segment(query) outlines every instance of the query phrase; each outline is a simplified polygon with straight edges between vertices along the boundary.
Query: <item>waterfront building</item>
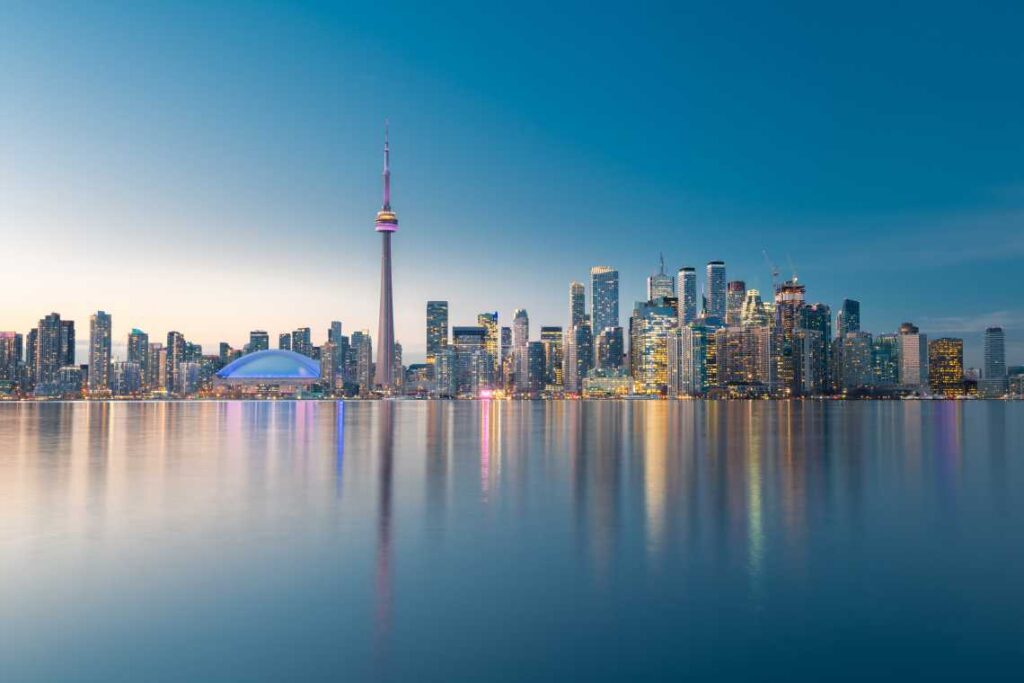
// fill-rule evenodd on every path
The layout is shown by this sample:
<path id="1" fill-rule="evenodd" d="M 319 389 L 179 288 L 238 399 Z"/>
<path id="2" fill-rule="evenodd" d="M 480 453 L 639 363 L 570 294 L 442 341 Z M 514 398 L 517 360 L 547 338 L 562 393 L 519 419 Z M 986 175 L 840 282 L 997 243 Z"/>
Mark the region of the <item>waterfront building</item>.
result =
<path id="1" fill-rule="evenodd" d="M 599 369 L 621 368 L 624 351 L 623 329 L 617 326 L 603 328 L 594 340 L 594 367 Z"/>
<path id="2" fill-rule="evenodd" d="M 740 317 L 740 324 L 746 326 L 771 326 L 773 322 L 758 289 L 748 289 L 745 293 L 744 303 L 741 308 Z"/>
<path id="3" fill-rule="evenodd" d="M 292 351 L 292 338 L 291 333 L 280 333 L 278 341 L 278 349 L 283 350 Z"/>
<path id="4" fill-rule="evenodd" d="M 1007 393 L 1008 384 L 1005 354 L 1005 336 L 1002 327 L 990 327 L 985 330 L 984 341 L 984 362 L 981 380 L 979 382 L 979 392 L 983 397 L 990 398 L 1000 397 Z"/>
<path id="5" fill-rule="evenodd" d="M 663 298 L 675 298 L 675 292 L 674 280 L 670 275 L 666 274 L 663 255 L 661 255 L 659 262 L 659 269 L 657 273 L 653 274 L 647 278 L 647 297 L 648 301 Z"/>
<path id="6" fill-rule="evenodd" d="M 830 307 L 823 303 L 807 304 L 800 308 L 798 337 L 801 341 L 801 371 L 802 393 L 809 395 L 824 395 L 830 393 L 832 382 L 830 367 L 830 358 L 831 312 Z"/>
<path id="7" fill-rule="evenodd" d="M 610 368 L 593 368 L 582 381 L 582 395 L 586 398 L 609 398 L 627 396 L 632 393 L 633 381 L 629 374 L 624 368 L 618 367 Z"/>
<path id="8" fill-rule="evenodd" d="M 546 384 L 546 368 L 544 344 L 538 341 L 532 341 L 528 343 L 527 354 L 527 364 L 528 368 L 527 385 L 527 390 L 530 396 L 536 397 L 544 388 Z"/>
<path id="9" fill-rule="evenodd" d="M 513 345 L 514 381 L 516 391 L 522 391 L 528 384 L 528 376 L 529 370 L 528 359 L 529 321 L 527 311 L 523 309 L 516 309 L 513 318 Z"/>
<path id="10" fill-rule="evenodd" d="M 860 331 L 860 302 L 855 300 L 844 299 L 836 318 L 836 336 L 842 338 L 848 333 Z"/>
<path id="11" fill-rule="evenodd" d="M 183 376 L 181 372 L 181 366 L 185 361 L 185 350 L 186 340 L 180 332 L 170 331 L 167 336 L 166 348 L 166 375 L 165 386 L 167 393 L 173 395 L 183 393 L 185 385 Z"/>
<path id="12" fill-rule="evenodd" d="M 321 346 L 320 369 L 320 379 L 327 393 L 334 394 L 338 383 L 338 372 L 337 357 L 338 347 L 334 342 L 329 341 Z"/>
<path id="13" fill-rule="evenodd" d="M 19 369 L 22 353 L 20 348 L 21 336 L 14 332 L 8 331 L 0 332 L 0 381 L 7 383 L 17 383 L 19 380 Z"/>
<path id="14" fill-rule="evenodd" d="M 61 367 L 58 374 L 58 393 L 64 398 L 73 399 L 81 397 L 84 379 L 82 368 L 74 365 Z"/>
<path id="15" fill-rule="evenodd" d="M 270 349 L 269 348 L 269 335 L 267 331 L 263 330 L 252 330 L 249 335 L 249 342 L 245 348 L 245 353 L 251 353 Z"/>
<path id="16" fill-rule="evenodd" d="M 492 380 L 497 374 L 500 356 L 499 351 L 499 344 L 500 340 L 499 335 L 498 312 L 486 312 L 478 314 L 477 319 L 477 324 L 485 329 L 484 350 L 489 355 L 490 361 L 490 369 L 488 373 Z"/>
<path id="17" fill-rule="evenodd" d="M 900 369 L 899 354 L 900 343 L 898 334 L 883 334 L 875 336 L 872 353 L 873 359 L 873 382 L 876 387 L 891 387 L 899 384 L 899 373 Z"/>
<path id="18" fill-rule="evenodd" d="M 696 273 L 693 267 L 686 266 L 679 269 L 677 273 L 678 310 L 677 314 L 680 326 L 697 321 L 698 316 L 697 303 L 698 298 Z"/>
<path id="19" fill-rule="evenodd" d="M 74 321 L 68 320 L 60 320 L 60 362 L 65 366 L 74 366 L 76 363 L 76 340 L 75 325 Z"/>
<path id="20" fill-rule="evenodd" d="M 373 383 L 375 387 L 386 393 L 390 393 L 395 389 L 393 360 L 395 343 L 392 283 L 391 248 L 392 235 L 398 230 L 398 217 L 391 207 L 390 174 L 390 154 L 388 132 L 386 126 L 384 146 L 383 195 L 382 209 L 377 213 L 375 224 L 376 231 L 381 234 L 382 244 L 381 269 L 381 286 L 377 341 L 377 358 Z"/>
<path id="21" fill-rule="evenodd" d="M 143 384 L 143 377 L 140 365 L 136 362 L 126 361 L 120 361 L 111 363 L 110 391 L 117 396 L 137 396 L 141 393 Z"/>
<path id="22" fill-rule="evenodd" d="M 669 331 L 667 350 L 667 361 L 669 369 L 668 382 L 668 392 L 670 396 L 703 396 L 708 389 L 707 376 L 707 341 L 709 336 L 714 336 L 714 331 L 697 323 L 690 323 Z"/>
<path id="23" fill-rule="evenodd" d="M 630 369 L 634 382 L 634 389 L 637 393 L 652 394 L 665 393 L 668 383 L 668 373 L 667 352 L 669 332 L 679 326 L 675 300 L 663 297 L 645 302 L 637 302 L 631 318 L 630 333 L 630 351 L 631 365 Z"/>
<path id="24" fill-rule="evenodd" d="M 839 376 L 838 389 L 843 395 L 872 386 L 875 376 L 873 342 L 871 333 L 856 331 L 851 331 L 836 339 L 841 345 L 839 352 Z"/>
<path id="25" fill-rule="evenodd" d="M 743 306 L 746 296 L 746 286 L 744 281 L 738 280 L 727 282 L 726 306 L 725 321 L 726 325 L 731 327 L 740 325 L 742 321 L 742 312 Z"/>
<path id="26" fill-rule="evenodd" d="M 149 348 L 150 346 L 148 334 L 138 329 L 133 328 L 129 334 L 127 349 L 127 361 L 131 363 L 136 363 L 139 367 L 140 377 L 140 381 L 143 386 L 148 386 L 149 368 Z"/>
<path id="27" fill-rule="evenodd" d="M 312 385 L 321 381 L 321 365 L 307 356 L 291 351 L 277 349 L 262 351 L 244 355 L 216 372 L 214 382 L 218 390 L 259 395 L 293 394 L 306 390 Z M 182 393 L 187 395 L 195 392 L 201 384 L 201 364 L 196 362 L 182 363 Z"/>
<path id="28" fill-rule="evenodd" d="M 593 336 L 591 327 L 588 319 L 584 318 L 579 324 L 575 325 L 570 336 L 570 343 L 566 344 L 564 360 L 564 387 L 566 392 L 577 394 L 582 391 L 582 381 L 593 366 Z"/>
<path id="29" fill-rule="evenodd" d="M 500 330 L 500 339 L 501 339 L 499 352 L 500 358 L 499 368 L 501 384 L 506 389 L 510 388 L 513 382 L 514 370 L 512 352 L 512 329 L 508 326 L 502 326 Z"/>
<path id="30" fill-rule="evenodd" d="M 436 351 L 434 366 L 434 393 L 437 398 L 454 398 L 457 394 L 457 356 L 455 350 L 450 346 L 444 346 Z"/>
<path id="31" fill-rule="evenodd" d="M 545 384 L 559 389 L 563 386 L 564 340 L 563 329 L 559 326 L 543 326 L 540 332 L 540 339 L 544 349 L 545 365 Z"/>
<path id="32" fill-rule="evenodd" d="M 427 365 L 433 365 L 438 351 L 448 345 L 449 315 L 449 302 L 442 300 L 432 300 L 426 302 L 426 361 Z"/>
<path id="33" fill-rule="evenodd" d="M 111 387 L 112 325 L 111 316 L 103 311 L 99 311 L 90 317 L 89 368 L 89 389 L 92 394 L 110 391 Z"/>
<path id="34" fill-rule="evenodd" d="M 932 394 L 952 398 L 963 395 L 964 385 L 963 346 L 963 340 L 956 338 L 938 338 L 930 342 L 928 346 L 928 359 L 929 387 Z"/>
<path id="35" fill-rule="evenodd" d="M 366 396 L 373 390 L 374 373 L 373 362 L 373 345 L 368 330 L 353 332 L 350 342 L 352 349 L 353 360 L 351 368 L 351 375 L 361 395 Z"/>
<path id="36" fill-rule="evenodd" d="M 36 338 L 33 346 L 35 366 L 34 380 L 37 392 L 45 394 L 49 392 L 57 382 L 60 368 L 65 366 L 67 349 L 62 347 L 62 328 L 60 315 L 54 312 L 41 319 L 36 330 Z"/>
<path id="37" fill-rule="evenodd" d="M 706 271 L 707 316 L 725 321 L 727 312 L 726 267 L 724 261 L 715 260 L 707 263 Z"/>
<path id="38" fill-rule="evenodd" d="M 928 385 L 928 361 L 927 338 L 925 334 L 920 333 L 918 328 L 911 323 L 906 322 L 901 325 L 899 335 L 900 349 L 899 353 L 900 361 L 900 384 L 906 387 L 922 390 L 926 390 Z"/>
<path id="39" fill-rule="evenodd" d="M 596 337 L 606 328 L 619 327 L 619 274 L 617 270 L 607 266 L 596 266 L 591 268 L 591 319 L 593 331 Z"/>
<path id="40" fill-rule="evenodd" d="M 481 326 L 453 326 L 452 331 L 452 343 L 456 356 L 456 393 L 461 394 L 477 394 L 480 388 L 490 386 L 492 361 L 486 350 L 487 329 Z"/>
<path id="41" fill-rule="evenodd" d="M 774 327 L 775 339 L 774 347 L 776 356 L 776 393 L 784 397 L 797 396 L 801 394 L 803 389 L 801 345 L 798 341 L 797 331 L 800 327 L 800 312 L 804 305 L 805 287 L 794 278 L 778 285 L 775 295 L 775 323 Z"/>
<path id="42" fill-rule="evenodd" d="M 770 389 L 772 376 L 771 333 L 769 327 L 733 326 L 714 330 L 716 356 L 717 386 L 726 388 L 761 387 L 760 393 L 765 393 Z"/>

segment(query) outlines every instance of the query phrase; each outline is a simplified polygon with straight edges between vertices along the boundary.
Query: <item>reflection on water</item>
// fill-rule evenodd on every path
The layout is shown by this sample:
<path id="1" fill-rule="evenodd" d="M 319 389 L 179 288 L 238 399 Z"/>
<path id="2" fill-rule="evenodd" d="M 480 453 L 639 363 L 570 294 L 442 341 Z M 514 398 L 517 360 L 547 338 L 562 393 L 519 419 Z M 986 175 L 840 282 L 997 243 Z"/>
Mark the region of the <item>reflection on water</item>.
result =
<path id="1" fill-rule="evenodd" d="M 478 679 L 640 678 L 671 673 L 748 676 L 778 665 L 797 678 L 820 679 L 823 664 L 852 676 L 876 673 L 864 648 L 891 664 L 887 672 L 970 673 L 972 661 L 1008 662 L 1021 655 L 1024 589 L 1009 571 L 1024 559 L 1021 453 L 1024 407 L 998 402 L 476 402 L 0 404 L 0 665 L 17 679 L 109 678 L 146 665 L 149 679 L 323 677 L 441 680 Z"/>

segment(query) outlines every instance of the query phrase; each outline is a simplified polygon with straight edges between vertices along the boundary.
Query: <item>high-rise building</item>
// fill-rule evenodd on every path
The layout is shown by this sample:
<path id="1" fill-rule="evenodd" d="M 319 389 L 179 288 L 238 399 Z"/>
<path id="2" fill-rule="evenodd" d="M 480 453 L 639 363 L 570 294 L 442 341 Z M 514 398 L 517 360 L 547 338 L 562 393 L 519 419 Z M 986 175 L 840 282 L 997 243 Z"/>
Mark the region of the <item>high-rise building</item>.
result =
<path id="1" fill-rule="evenodd" d="M 668 392 L 670 396 L 699 396 L 705 394 L 708 388 L 707 377 L 707 341 L 709 336 L 714 337 L 715 331 L 696 323 L 689 323 L 670 331 L 667 338 L 666 353 L 668 368 Z"/>
<path id="2" fill-rule="evenodd" d="M 311 331 L 309 327 L 303 327 L 293 330 L 291 335 L 292 351 L 311 358 L 314 358 L 313 345 L 311 339 Z"/>
<path id="3" fill-rule="evenodd" d="M 353 332 L 350 340 L 353 358 L 352 375 L 361 395 L 365 396 L 372 392 L 374 379 L 373 368 L 373 345 L 368 330 Z"/>
<path id="4" fill-rule="evenodd" d="M 963 350 L 963 340 L 956 338 L 939 338 L 930 342 L 928 346 L 928 358 L 929 386 L 932 393 L 936 395 L 951 398 L 963 395 L 964 383 Z"/>
<path id="5" fill-rule="evenodd" d="M 696 321 L 698 316 L 697 302 L 698 298 L 696 273 L 693 267 L 686 266 L 679 269 L 677 273 L 678 309 L 678 315 L 680 326 Z"/>
<path id="6" fill-rule="evenodd" d="M 434 361 L 434 395 L 441 398 L 451 398 L 457 396 L 457 355 L 455 349 L 451 346 L 446 345 L 441 347 L 436 351 Z"/>
<path id="7" fill-rule="evenodd" d="M 545 384 L 557 387 L 563 386 L 563 329 L 559 326 L 543 326 L 540 332 L 540 339 L 544 349 L 545 365 Z"/>
<path id="8" fill-rule="evenodd" d="M 332 321 L 328 329 L 328 341 L 337 344 L 340 339 L 343 335 L 343 325 L 341 321 Z"/>
<path id="9" fill-rule="evenodd" d="M 619 272 L 607 266 L 596 266 L 591 268 L 591 318 L 594 334 L 599 335 L 602 330 L 619 326 Z"/>
<path id="10" fill-rule="evenodd" d="M 804 305 L 805 287 L 794 278 L 783 283 L 777 287 L 775 298 L 775 320 L 774 331 L 775 335 L 776 377 L 775 391 L 783 396 L 799 396 L 803 389 L 802 367 L 803 361 L 801 355 L 802 345 L 798 340 L 798 331 L 801 321 L 800 312 Z"/>
<path id="11" fill-rule="evenodd" d="M 569 324 L 568 329 L 571 329 L 582 322 L 586 318 L 585 295 L 585 288 L 582 283 L 574 281 L 570 284 L 569 293 Z"/>
<path id="12" fill-rule="evenodd" d="M 150 346 L 148 334 L 138 329 L 133 328 L 129 334 L 127 352 L 127 362 L 137 364 L 139 369 L 141 386 L 149 386 L 148 382 L 149 374 L 149 354 Z"/>
<path id="13" fill-rule="evenodd" d="M 292 338 L 291 333 L 280 333 L 278 343 L 278 349 L 292 351 Z"/>
<path id="14" fill-rule="evenodd" d="M 528 343 L 527 352 L 527 364 L 528 368 L 527 379 L 527 390 L 531 396 L 535 396 L 544 389 L 545 384 L 546 372 L 545 354 L 543 342 L 534 341 Z"/>
<path id="15" fill-rule="evenodd" d="M 166 389 L 166 382 L 167 378 L 166 369 L 166 351 L 162 342 L 150 342 L 148 351 L 149 361 L 147 376 L 145 379 L 147 385 L 151 390 Z M 231 361 L 227 360 L 224 364 Z"/>
<path id="16" fill-rule="evenodd" d="M 874 356 L 874 346 L 871 333 L 857 331 L 851 331 L 836 339 L 840 345 L 838 363 L 839 367 L 838 376 L 839 380 L 837 389 L 842 393 L 847 395 L 855 391 L 872 385 L 875 379 Z"/>
<path id="17" fill-rule="evenodd" d="M 880 334 L 875 337 L 872 351 L 873 373 L 873 382 L 876 387 L 891 387 L 899 384 L 899 375 L 900 369 L 899 354 L 900 344 L 899 335 L 893 334 Z"/>
<path id="18" fill-rule="evenodd" d="M 927 336 L 920 333 L 918 328 L 909 322 L 905 322 L 901 326 L 899 334 L 900 348 L 899 354 L 900 360 L 900 384 L 907 387 L 925 390 L 928 385 L 928 359 Z"/>
<path id="19" fill-rule="evenodd" d="M 836 317 L 836 336 L 842 338 L 848 333 L 860 331 L 860 302 L 855 300 L 844 299 L 840 309 Z"/>
<path id="20" fill-rule="evenodd" d="M 438 300 L 434 300 L 426 302 L 426 361 L 428 365 L 433 365 L 437 353 L 448 344 L 449 316 L 449 306 L 448 301 Z"/>
<path id="21" fill-rule="evenodd" d="M 185 377 L 182 372 L 182 365 L 185 361 L 185 354 L 186 340 L 180 332 L 170 331 L 167 336 L 166 350 L 166 381 L 165 386 L 168 393 L 176 395 L 185 393 L 186 385 Z"/>
<path id="22" fill-rule="evenodd" d="M 600 369 L 621 368 L 624 352 L 623 328 L 619 327 L 606 327 L 594 338 L 594 367 Z"/>
<path id="23" fill-rule="evenodd" d="M 721 387 L 745 387 L 749 389 L 757 388 L 761 394 L 766 393 L 770 390 L 772 373 L 771 333 L 769 328 L 762 326 L 733 326 L 714 330 L 716 358 L 717 385 Z"/>
<path id="24" fill-rule="evenodd" d="M 75 325 L 74 321 L 68 320 L 60 320 L 61 329 L 60 348 L 61 363 L 65 366 L 74 366 L 76 363 L 76 342 Z"/>
<path id="25" fill-rule="evenodd" d="M 11 331 L 0 332 L 0 381 L 15 383 L 19 380 L 19 367 L 21 359 L 21 351 L 19 347 L 21 339 L 20 335 Z"/>
<path id="26" fill-rule="evenodd" d="M 670 298 L 675 297 L 675 288 L 673 278 L 665 272 L 665 268 L 663 254 L 659 259 L 659 271 L 647 278 L 647 298 L 649 302 L 660 298 Z"/>
<path id="27" fill-rule="evenodd" d="M 830 307 L 822 303 L 804 305 L 799 311 L 799 331 L 801 355 L 801 378 L 802 384 L 801 393 L 809 395 L 824 395 L 830 393 L 832 382 L 830 366 L 831 332 L 831 312 Z"/>
<path id="28" fill-rule="evenodd" d="M 328 341 L 321 346 L 321 352 L 320 365 L 321 375 L 320 380 L 328 394 L 333 394 L 338 383 L 337 362 L 336 364 L 337 352 L 337 345 L 332 341 Z"/>
<path id="29" fill-rule="evenodd" d="M 515 386 L 517 392 L 524 390 L 528 383 L 528 374 L 529 370 L 528 363 L 529 323 L 528 315 L 526 309 L 515 309 L 512 328 L 513 332 L 513 355 L 515 366 Z"/>
<path id="30" fill-rule="evenodd" d="M 500 329 L 500 350 L 499 348 L 501 381 L 503 387 L 509 388 L 513 382 L 512 378 L 514 373 L 512 346 L 512 328 L 508 326 L 502 326 Z"/>
<path id="31" fill-rule="evenodd" d="M 62 336 L 66 344 L 66 332 L 62 335 L 62 329 L 67 330 L 61 324 L 59 313 L 51 313 L 39 321 L 34 347 L 35 359 L 35 377 L 36 389 L 42 393 L 48 392 L 58 381 L 59 369 L 65 365 L 67 349 L 62 346 Z"/>
<path id="32" fill-rule="evenodd" d="M 748 289 L 745 294 L 745 298 L 740 315 L 740 323 L 745 326 L 771 326 L 773 321 L 767 310 L 764 302 L 761 297 L 759 290 L 755 289 Z"/>
<path id="33" fill-rule="evenodd" d="M 706 268 L 707 317 L 716 318 L 724 322 L 726 318 L 727 307 L 726 268 L 724 261 L 709 261 Z"/>
<path id="34" fill-rule="evenodd" d="M 727 282 L 727 290 L 725 322 L 727 326 L 739 326 L 741 322 L 743 305 L 746 297 L 746 286 L 744 281 L 738 280 Z"/>
<path id="35" fill-rule="evenodd" d="M 143 375 L 138 362 L 124 361 L 122 362 L 112 362 L 111 367 L 110 389 L 113 394 L 119 396 L 136 396 L 141 392 L 143 383 Z"/>
<path id="36" fill-rule="evenodd" d="M 1008 381 L 1005 354 L 1005 336 L 1002 327 L 990 327 L 985 330 L 984 341 L 984 363 L 982 371 L 982 377 L 979 383 L 979 390 L 982 396 L 989 398 L 1000 397 L 1006 394 L 1008 389 Z"/>
<path id="37" fill-rule="evenodd" d="M 567 393 L 578 394 L 582 392 L 583 386 L 583 380 L 593 366 L 593 353 L 594 347 L 592 330 L 589 320 L 585 318 L 572 328 L 568 342 L 565 346 L 563 369 L 564 388 Z"/>
<path id="38" fill-rule="evenodd" d="M 269 349 L 269 334 L 263 330 L 254 330 L 250 332 L 248 345 L 246 347 L 246 353 L 252 353 Z"/>
<path id="39" fill-rule="evenodd" d="M 456 386 L 459 394 L 477 394 L 479 389 L 489 386 L 491 381 L 491 360 L 486 350 L 487 331 L 485 327 L 479 326 L 452 326 L 452 344 L 456 354 Z"/>
<path id="40" fill-rule="evenodd" d="M 489 375 L 493 378 L 496 374 L 499 361 L 499 336 L 498 311 L 493 312 L 486 312 L 478 314 L 477 319 L 478 325 L 484 328 L 486 332 L 484 343 L 484 351 L 488 354 L 490 366 Z"/>
<path id="41" fill-rule="evenodd" d="M 377 342 L 378 346 L 374 382 L 375 386 L 386 393 L 393 391 L 395 387 L 393 372 L 394 343 L 394 332 L 391 257 L 391 237 L 398 229 L 398 219 L 390 204 L 390 155 L 388 133 L 386 127 L 384 146 L 383 204 L 376 217 L 376 230 L 382 237 L 381 280 L 381 293 Z"/>
<path id="42" fill-rule="evenodd" d="M 634 388 L 637 393 L 656 394 L 665 392 L 668 382 L 667 346 L 669 332 L 679 326 L 675 301 L 664 297 L 649 301 L 636 303 L 630 322 L 630 352 L 631 364 L 630 371 L 634 381 Z"/>

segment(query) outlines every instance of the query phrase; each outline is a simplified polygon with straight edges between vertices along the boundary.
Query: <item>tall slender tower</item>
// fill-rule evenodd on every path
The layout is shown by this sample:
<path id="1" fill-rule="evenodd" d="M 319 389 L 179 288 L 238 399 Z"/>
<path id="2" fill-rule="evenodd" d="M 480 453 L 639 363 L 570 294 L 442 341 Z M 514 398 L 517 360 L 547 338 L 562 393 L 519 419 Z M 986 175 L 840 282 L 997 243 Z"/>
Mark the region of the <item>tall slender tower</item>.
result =
<path id="1" fill-rule="evenodd" d="M 374 385 L 383 391 L 388 392 L 394 388 L 393 360 L 395 348 L 391 261 L 391 236 L 398 228 L 398 220 L 390 205 L 390 156 L 387 124 L 385 130 L 383 184 L 383 205 L 376 217 L 376 230 L 382 237 L 381 285 L 376 363 Z"/>

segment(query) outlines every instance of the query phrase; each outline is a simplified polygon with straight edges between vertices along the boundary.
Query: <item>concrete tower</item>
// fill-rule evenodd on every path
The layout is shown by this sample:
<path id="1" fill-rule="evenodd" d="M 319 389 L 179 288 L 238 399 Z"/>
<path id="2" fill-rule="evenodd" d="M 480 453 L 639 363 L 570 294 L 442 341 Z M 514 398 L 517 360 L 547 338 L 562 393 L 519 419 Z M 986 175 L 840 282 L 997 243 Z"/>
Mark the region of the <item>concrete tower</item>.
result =
<path id="1" fill-rule="evenodd" d="M 393 357 L 395 348 L 391 258 L 391 236 L 398 228 L 398 220 L 390 205 L 390 156 L 387 125 L 386 125 L 384 147 L 383 195 L 383 205 L 376 217 L 375 229 L 382 235 L 381 292 L 377 341 L 377 356 L 375 369 L 374 386 L 385 392 L 391 391 L 395 385 Z"/>

